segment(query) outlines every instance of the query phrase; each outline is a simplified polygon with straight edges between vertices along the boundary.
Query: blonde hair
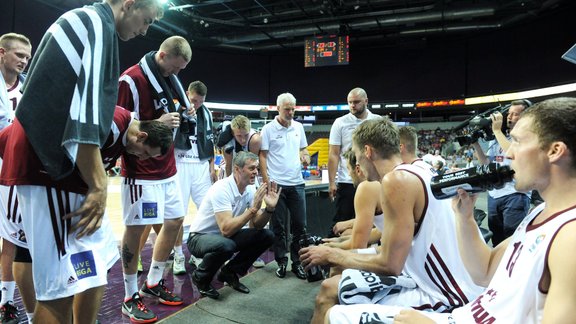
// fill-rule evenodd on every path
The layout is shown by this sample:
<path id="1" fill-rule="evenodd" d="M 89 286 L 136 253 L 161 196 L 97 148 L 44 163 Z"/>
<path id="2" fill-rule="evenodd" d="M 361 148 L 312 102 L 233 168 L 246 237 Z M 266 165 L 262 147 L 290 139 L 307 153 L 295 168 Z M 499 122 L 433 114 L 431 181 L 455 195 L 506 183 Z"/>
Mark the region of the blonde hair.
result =
<path id="1" fill-rule="evenodd" d="M 166 53 L 177 57 L 181 57 L 188 62 L 192 59 L 192 50 L 187 40 L 180 36 L 171 36 L 162 42 L 159 50 Z"/>
<path id="2" fill-rule="evenodd" d="M 1 36 L 0 37 L 0 47 L 5 48 L 3 49 L 10 50 L 13 46 L 13 42 L 17 41 L 26 44 L 27 46 L 31 46 L 30 40 L 25 36 L 21 34 L 13 33 L 8 33 Z"/>
<path id="3" fill-rule="evenodd" d="M 162 18 L 164 14 L 164 8 L 162 2 L 161 4 L 159 0 L 134 0 L 134 9 L 147 8 L 152 8 L 157 10 L 156 20 L 157 19 L 158 20 Z M 124 1 L 125 0 L 107 0 L 110 4 L 114 5 Z"/>
<path id="4" fill-rule="evenodd" d="M 234 129 L 240 129 L 248 131 L 250 131 L 251 127 L 251 125 L 250 121 L 246 116 L 242 115 L 238 115 L 232 119 L 230 126 Z"/>

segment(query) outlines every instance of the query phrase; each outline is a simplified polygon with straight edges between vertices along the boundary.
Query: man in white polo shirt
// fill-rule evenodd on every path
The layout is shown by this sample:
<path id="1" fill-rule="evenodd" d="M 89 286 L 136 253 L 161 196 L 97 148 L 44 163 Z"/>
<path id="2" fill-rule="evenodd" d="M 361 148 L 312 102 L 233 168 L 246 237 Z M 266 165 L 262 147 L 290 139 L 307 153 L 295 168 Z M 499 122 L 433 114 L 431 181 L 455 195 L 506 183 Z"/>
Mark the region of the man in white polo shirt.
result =
<path id="1" fill-rule="evenodd" d="M 336 205 L 336 210 L 329 236 L 334 236 L 347 229 L 337 227 L 345 221 L 355 218 L 354 205 L 355 188 L 346 166 L 347 164 L 344 153 L 352 147 L 352 134 L 358 125 L 364 121 L 369 119 L 378 118 L 379 116 L 370 112 L 367 108 L 368 102 L 368 98 L 364 89 L 360 88 L 354 88 L 349 93 L 347 97 L 347 101 L 349 108 L 349 113 L 336 119 L 330 129 L 328 170 L 329 178 L 329 194 L 331 199 L 335 199 Z M 338 180 L 335 179 L 337 174 Z"/>
<path id="2" fill-rule="evenodd" d="M 193 255 L 200 257 L 202 261 L 192 275 L 192 281 L 197 287 L 201 295 L 216 299 L 220 295 L 210 284 L 216 272 L 220 269 L 217 279 L 228 284 L 234 289 L 243 293 L 250 293 L 249 288 L 239 282 L 238 276 L 245 274 L 256 259 L 274 243 L 274 234 L 268 229 L 264 228 L 274 213 L 280 192 L 275 183 L 264 182 L 257 190 L 254 185 L 258 171 L 258 156 L 250 152 L 238 152 L 233 161 L 234 166 L 232 175 L 215 183 L 208 191 L 190 228 L 190 234 L 187 245 Z M 267 207 L 261 210 L 264 201 Z M 221 265 L 230 260 L 223 268 Z"/>
<path id="3" fill-rule="evenodd" d="M 289 93 L 283 93 L 277 97 L 278 116 L 271 122 L 263 127 L 261 134 L 262 141 L 260 153 L 260 162 L 263 181 L 265 184 L 270 180 L 279 184 L 282 189 L 275 217 L 270 221 L 276 238 L 273 248 L 278 268 L 275 274 L 280 278 L 285 278 L 288 259 L 288 250 L 286 225 L 290 223 L 290 230 L 292 237 L 290 249 L 292 264 L 292 271 L 299 279 L 306 279 L 306 275 L 299 261 L 299 239 L 306 231 L 306 209 L 304 183 L 301 171 L 302 164 L 307 165 L 310 161 L 310 157 L 306 148 L 308 145 L 302 124 L 293 120 L 296 102 L 295 97 Z M 290 222 L 286 220 L 290 211 Z"/>

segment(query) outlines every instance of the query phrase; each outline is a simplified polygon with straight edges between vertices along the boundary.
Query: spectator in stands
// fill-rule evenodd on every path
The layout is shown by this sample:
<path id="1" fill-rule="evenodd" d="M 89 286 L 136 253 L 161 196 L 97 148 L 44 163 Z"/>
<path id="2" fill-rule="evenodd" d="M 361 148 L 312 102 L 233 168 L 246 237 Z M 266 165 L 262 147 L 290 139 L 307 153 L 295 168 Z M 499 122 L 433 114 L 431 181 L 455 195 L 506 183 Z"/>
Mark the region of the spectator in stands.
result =
<path id="1" fill-rule="evenodd" d="M 239 282 L 238 276 L 244 275 L 256 259 L 274 243 L 274 233 L 264 227 L 273 215 L 282 189 L 278 189 L 276 183 L 263 182 L 258 189 L 254 186 L 258 172 L 258 156 L 250 152 L 239 152 L 233 159 L 234 168 L 233 175 L 215 183 L 208 191 L 190 228 L 190 235 L 187 244 L 191 253 L 203 259 L 198 267 L 192 274 L 192 280 L 202 295 L 212 298 L 218 298 L 219 294 L 211 285 L 212 278 L 220 268 L 218 280 L 227 283 L 234 289 L 243 293 L 250 293 L 249 288 Z M 263 201 L 267 207 L 261 210 Z M 222 267 L 227 260 L 226 266 Z"/>
<path id="2" fill-rule="evenodd" d="M 530 192 L 517 191 L 514 187 L 514 181 L 505 184 L 503 188 L 488 191 L 488 222 L 489 228 L 493 233 L 492 240 L 493 246 L 497 245 L 508 237 L 512 235 L 518 225 L 527 214 L 530 207 Z M 511 161 L 506 155 L 506 153 L 511 144 L 510 137 L 502 132 L 503 116 L 500 112 L 496 112 L 489 116 L 492 120 L 492 129 L 497 139 L 488 142 L 489 147 L 486 155 L 478 142 L 472 144 L 478 157 L 479 163 L 485 165 L 491 162 L 496 162 L 505 165 L 510 165 Z M 521 114 L 529 106 L 525 100 L 516 100 L 511 103 L 507 118 L 507 125 L 510 132 L 514 128 Z"/>
<path id="3" fill-rule="evenodd" d="M 430 193 L 429 182 L 433 175 L 429 170 L 416 165 L 402 163 L 398 128 L 387 118 L 365 121 L 355 131 L 353 137 L 353 150 L 361 166 L 373 164 L 382 178 L 381 203 L 384 216 L 384 228 L 381 239 L 381 247 L 376 254 L 364 254 L 321 246 L 306 247 L 300 250 L 301 261 L 307 268 L 318 265 L 338 266 L 346 269 L 341 276 L 335 276 L 322 282 L 312 323 L 323 323 L 325 312 L 336 303 L 375 303 L 411 306 L 440 312 L 463 305 L 481 291 L 471 280 L 454 245 L 456 240 L 454 217 L 449 201 L 437 200 Z M 435 274 L 440 278 L 432 279 L 428 273 L 431 266 L 441 271 Z M 438 279 L 447 284 L 438 286 Z M 401 273 L 408 275 L 399 277 Z"/>
<path id="4" fill-rule="evenodd" d="M 576 197 L 573 193 L 576 189 L 576 98 L 558 98 L 544 101 L 525 111 L 511 132 L 512 142 L 506 154 L 512 161 L 511 166 L 515 171 L 516 187 L 519 191 L 539 190 L 546 202 L 534 209 L 522 222 L 513 235 L 494 248 L 490 248 L 477 234 L 478 229 L 474 217 L 474 207 L 477 196 L 471 196 L 461 189 L 451 203 L 457 215 L 458 236 L 459 248 L 466 266 L 474 281 L 487 286 L 483 293 L 473 301 L 447 314 L 437 314 L 412 310 L 403 310 L 399 307 L 376 305 L 335 306 L 330 312 L 326 322 L 337 323 L 358 323 L 379 322 L 383 319 L 392 320 L 396 323 L 418 324 L 437 323 L 559 323 L 573 322 L 573 307 L 576 303 L 576 279 L 573 274 L 576 270 L 576 259 L 567 255 L 576 245 Z"/>
<path id="5" fill-rule="evenodd" d="M 283 93 L 277 97 L 278 116 L 271 122 L 265 125 L 261 132 L 262 142 L 260 154 L 260 168 L 264 184 L 273 181 L 277 183 L 283 189 L 278 202 L 276 213 L 271 222 L 275 237 L 273 248 L 278 268 L 276 272 L 277 277 L 285 278 L 288 259 L 287 254 L 290 250 L 292 265 L 291 271 L 300 279 L 306 279 L 306 275 L 300 263 L 298 255 L 300 237 L 306 233 L 306 204 L 304 186 L 304 181 L 301 170 L 302 166 L 310 164 L 310 156 L 306 148 L 308 146 L 304 129 L 301 123 L 293 120 L 296 102 L 296 98 L 291 93 Z M 286 228 L 289 224 L 292 241 L 288 248 Z M 288 220 L 288 210 L 291 214 Z"/>
<path id="6" fill-rule="evenodd" d="M 329 182 L 329 197 L 337 202 L 329 237 L 336 235 L 334 230 L 339 231 L 335 226 L 338 222 L 354 219 L 355 215 L 354 202 L 355 188 L 352 183 L 352 179 L 348 173 L 344 156 L 344 152 L 351 148 L 352 131 L 363 121 L 380 117 L 372 113 L 368 109 L 368 98 L 364 89 L 360 88 L 354 88 L 348 93 L 347 100 L 350 112 L 347 114 L 336 119 L 330 129 L 329 146 L 328 174 Z"/>

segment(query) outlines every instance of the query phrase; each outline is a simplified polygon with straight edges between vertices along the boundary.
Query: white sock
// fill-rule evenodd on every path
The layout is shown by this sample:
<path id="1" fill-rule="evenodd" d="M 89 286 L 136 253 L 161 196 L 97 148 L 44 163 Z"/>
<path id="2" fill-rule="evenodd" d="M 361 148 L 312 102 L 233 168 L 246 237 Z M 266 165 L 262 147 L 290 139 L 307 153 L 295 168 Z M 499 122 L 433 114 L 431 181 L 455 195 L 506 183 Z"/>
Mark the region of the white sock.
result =
<path id="1" fill-rule="evenodd" d="M 139 291 L 138 287 L 137 278 L 137 274 L 123 274 L 124 280 L 125 292 L 125 296 L 124 300 L 127 300 L 131 298 L 134 294 L 135 293 Z"/>
<path id="2" fill-rule="evenodd" d="M 157 284 L 162 278 L 163 274 L 166 264 L 166 262 L 161 262 L 154 260 L 152 260 L 149 272 L 148 271 L 147 282 L 148 286 L 153 286 Z"/>
<path id="3" fill-rule="evenodd" d="M 0 301 L 0 305 L 3 305 L 9 302 L 13 303 L 15 287 L 16 284 L 15 281 L 3 281 L 0 285 L 2 293 L 2 295 Z"/>
<path id="4" fill-rule="evenodd" d="M 182 245 L 178 245 L 180 246 L 174 246 L 175 255 L 178 255 L 180 257 L 184 256 L 183 249 L 182 250 Z"/>
<path id="5" fill-rule="evenodd" d="M 33 322 L 34 317 L 34 313 L 26 313 L 28 321 L 29 324 L 32 324 Z"/>

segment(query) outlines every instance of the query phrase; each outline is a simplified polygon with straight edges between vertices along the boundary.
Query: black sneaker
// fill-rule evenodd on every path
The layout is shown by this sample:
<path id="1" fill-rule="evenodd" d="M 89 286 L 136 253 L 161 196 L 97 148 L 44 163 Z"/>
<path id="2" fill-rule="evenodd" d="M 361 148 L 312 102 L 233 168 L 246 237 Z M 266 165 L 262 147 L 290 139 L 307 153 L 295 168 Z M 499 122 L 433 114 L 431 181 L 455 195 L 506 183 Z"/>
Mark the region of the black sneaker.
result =
<path id="1" fill-rule="evenodd" d="M 132 298 L 122 303 L 122 313 L 130 318 L 131 322 L 138 323 L 151 323 L 157 321 L 157 316 L 150 310 L 146 306 L 143 302 L 138 292 L 133 294 Z"/>
<path id="2" fill-rule="evenodd" d="M 7 303 L 1 306 L 0 307 L 0 323 L 5 324 L 5 323 L 16 324 L 19 322 L 18 319 L 18 311 L 16 307 L 14 306 L 9 302 L 7 302 Z"/>
<path id="3" fill-rule="evenodd" d="M 173 294 L 164 284 L 164 279 L 161 279 L 158 284 L 152 287 L 148 287 L 147 282 L 145 281 L 139 293 L 146 297 L 155 298 L 159 298 L 160 303 L 166 305 L 175 306 L 182 305 L 184 301 L 180 297 Z"/>

